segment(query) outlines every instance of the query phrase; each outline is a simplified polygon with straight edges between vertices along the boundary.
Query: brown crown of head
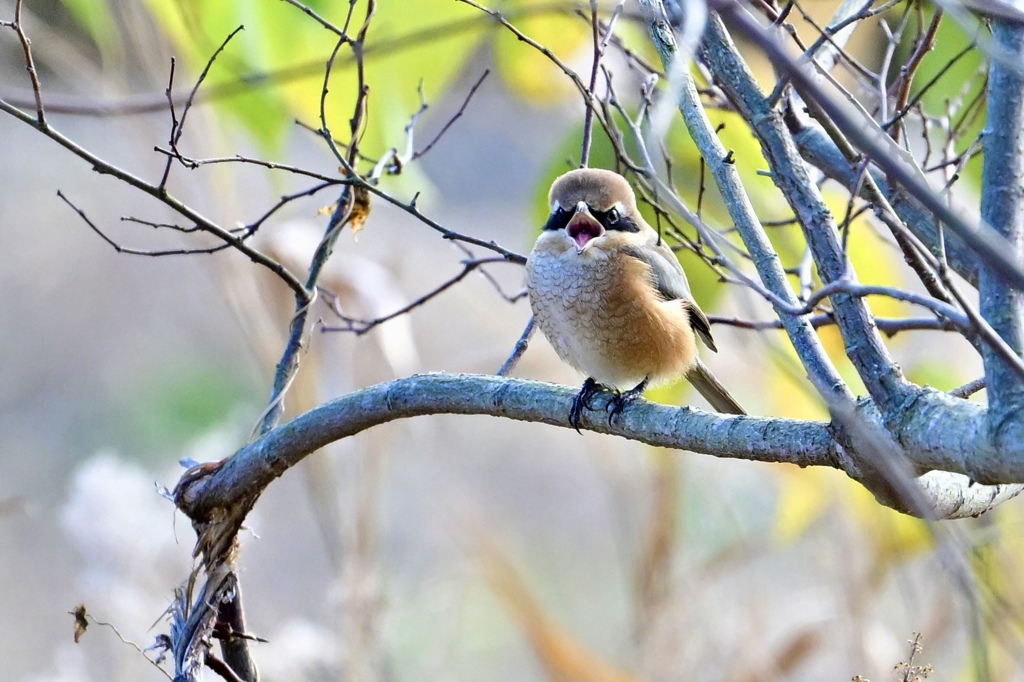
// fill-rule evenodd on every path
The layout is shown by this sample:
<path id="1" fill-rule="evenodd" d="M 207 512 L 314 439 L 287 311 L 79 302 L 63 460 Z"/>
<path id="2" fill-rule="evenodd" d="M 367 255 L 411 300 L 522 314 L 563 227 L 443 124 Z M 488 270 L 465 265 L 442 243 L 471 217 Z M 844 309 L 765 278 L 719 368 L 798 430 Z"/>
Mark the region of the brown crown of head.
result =
<path id="1" fill-rule="evenodd" d="M 552 185 L 549 196 L 549 205 L 553 205 L 556 200 L 559 206 L 570 211 L 581 201 L 585 202 L 593 211 L 607 211 L 617 202 L 621 202 L 628 212 L 636 212 L 636 207 L 634 193 L 626 179 L 617 173 L 601 169 L 584 168 L 570 171 L 556 179 Z"/>

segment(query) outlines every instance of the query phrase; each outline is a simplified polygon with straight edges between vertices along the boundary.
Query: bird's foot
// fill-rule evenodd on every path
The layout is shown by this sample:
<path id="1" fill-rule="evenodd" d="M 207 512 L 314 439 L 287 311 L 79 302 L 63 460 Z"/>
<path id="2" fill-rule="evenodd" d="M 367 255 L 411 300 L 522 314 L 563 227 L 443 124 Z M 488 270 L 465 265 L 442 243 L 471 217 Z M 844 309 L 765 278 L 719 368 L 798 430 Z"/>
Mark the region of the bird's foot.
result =
<path id="1" fill-rule="evenodd" d="M 594 397 L 599 394 L 610 390 L 592 378 L 587 378 L 582 387 L 573 400 L 569 415 L 569 424 L 581 434 L 579 421 L 584 410 L 592 410 L 593 406 L 592 402 Z"/>
<path id="2" fill-rule="evenodd" d="M 608 423 L 611 427 L 614 417 L 621 413 L 626 407 L 637 399 L 641 397 L 646 388 L 649 380 L 645 378 L 642 382 L 630 390 L 623 392 L 616 392 L 614 396 L 610 399 L 606 407 L 608 413 Z"/>

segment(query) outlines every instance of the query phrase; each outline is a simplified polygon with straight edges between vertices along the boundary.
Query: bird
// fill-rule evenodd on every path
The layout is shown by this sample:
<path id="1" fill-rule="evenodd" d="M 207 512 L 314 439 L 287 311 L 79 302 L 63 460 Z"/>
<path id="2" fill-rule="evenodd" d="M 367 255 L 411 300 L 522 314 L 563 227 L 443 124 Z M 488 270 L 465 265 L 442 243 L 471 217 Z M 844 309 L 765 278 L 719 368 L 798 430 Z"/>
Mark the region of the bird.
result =
<path id="1" fill-rule="evenodd" d="M 526 263 L 527 292 L 536 324 L 562 360 L 587 377 L 570 408 L 569 424 L 579 432 L 583 410 L 594 410 L 593 399 L 600 393 L 613 393 L 606 406 L 609 423 L 652 384 L 669 383 L 685 376 L 719 413 L 747 414 L 698 357 L 697 337 L 712 351 L 717 352 L 708 319 L 693 298 L 687 277 L 674 252 L 640 214 L 632 187 L 622 175 L 605 169 L 583 168 L 567 172 L 554 180 L 549 193 L 550 215 Z"/>

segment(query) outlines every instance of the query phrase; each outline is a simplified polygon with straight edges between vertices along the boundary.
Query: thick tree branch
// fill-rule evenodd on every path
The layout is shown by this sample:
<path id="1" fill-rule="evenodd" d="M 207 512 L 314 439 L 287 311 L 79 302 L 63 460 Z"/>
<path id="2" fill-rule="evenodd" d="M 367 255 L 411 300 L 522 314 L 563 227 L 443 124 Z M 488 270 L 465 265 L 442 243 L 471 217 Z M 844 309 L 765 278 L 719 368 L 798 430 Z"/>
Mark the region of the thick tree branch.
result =
<path id="1" fill-rule="evenodd" d="M 531 381 L 476 375 L 426 374 L 380 384 L 343 396 L 277 427 L 218 465 L 207 465 L 186 474 L 175 491 L 176 504 L 201 527 L 215 528 L 214 535 L 231 537 L 266 486 L 312 452 L 332 442 L 394 420 L 432 414 L 488 415 L 570 428 L 567 416 L 576 389 Z M 849 453 L 843 451 L 826 423 L 776 418 L 724 416 L 689 407 L 673 407 L 640 400 L 610 424 L 601 409 L 583 414 L 582 427 L 595 432 L 620 436 L 652 445 L 744 460 L 839 468 L 859 478 L 861 474 Z M 925 426 L 908 424 L 900 442 L 913 466 L 921 470 L 940 467 L 951 469 L 975 459 L 986 446 L 983 407 L 936 392 L 927 396 L 928 408 L 938 408 L 942 418 Z M 957 517 L 964 513 L 949 510 L 968 509 L 971 515 L 987 510 L 980 500 L 1002 501 L 1016 492 L 1013 486 L 951 485 L 952 476 L 937 471 L 928 476 L 929 485 L 951 497 L 930 499 L 938 516 Z M 881 425 L 879 413 L 866 403 L 857 415 L 866 424 Z M 937 413 L 920 408 L 913 413 L 918 420 Z"/>
<path id="2" fill-rule="evenodd" d="M 952 270 L 969 282 L 976 283 L 978 274 L 978 260 L 976 255 L 956 233 L 946 231 L 941 240 L 934 216 L 904 189 L 890 185 L 880 172 L 869 170 L 877 186 L 901 222 L 938 257 L 944 257 Z M 856 164 L 847 159 L 836 145 L 821 128 L 810 123 L 805 116 L 799 116 L 794 112 L 787 112 L 786 120 L 802 157 L 828 177 L 851 191 L 856 191 L 859 186 L 861 198 L 868 199 L 869 191 L 858 179 Z"/>
<path id="3" fill-rule="evenodd" d="M 881 464 L 906 457 L 911 470 L 945 469 L 962 472 L 976 472 L 979 463 L 992 457 L 993 444 L 986 439 L 976 440 L 984 423 L 984 412 L 966 408 L 969 415 L 927 391 L 920 392 L 902 378 L 897 367 L 892 363 L 866 308 L 857 300 L 834 296 L 837 318 L 847 343 L 847 349 L 875 400 L 864 402 L 859 414 L 862 418 L 869 407 L 872 415 L 868 421 L 842 420 L 845 444 L 850 447 L 851 461 L 842 468 L 869 487 L 887 504 L 904 506 L 908 498 L 892 492 L 913 478 Z M 796 212 L 823 278 L 831 287 L 842 283 L 848 271 L 835 224 L 808 177 L 781 122 L 762 96 L 749 72 L 731 45 L 719 20 L 712 16 L 701 55 L 728 96 L 752 125 L 773 168 L 773 175 Z M 923 442 L 914 430 L 897 428 L 910 420 L 926 431 L 919 418 L 945 410 L 957 411 L 960 426 L 932 442 Z M 933 474 L 928 480 L 943 489 L 945 495 L 961 500 L 975 497 L 970 478 L 946 474 Z M 709 161 L 722 157 L 723 148 L 716 155 L 714 142 L 707 142 L 708 130 L 692 124 L 700 119 L 684 107 L 683 112 L 693 136 Z M 904 438 L 897 443 L 882 438 L 858 445 L 855 431 L 885 433 L 876 427 L 882 423 Z M 837 395 L 828 404 L 842 413 L 851 413 L 848 396 Z M 671 41 L 660 36 L 657 12 L 650 30 L 658 48 Z M 997 493 L 1001 500 L 1017 494 L 1021 487 L 1008 485 Z M 729 175 L 721 173 L 727 184 L 722 193 L 730 204 L 742 205 L 742 201 L 730 202 Z M 892 452 L 880 457 L 876 442 L 890 443 Z M 729 208 L 742 235 L 742 212 Z M 965 444 L 972 441 L 976 444 L 970 449 L 976 457 L 965 456 Z M 922 505 L 914 505 L 904 510 L 919 514 L 924 513 Z M 1018 466 L 1010 478 L 989 480 L 1022 480 Z M 756 263 L 760 248 L 747 246 Z M 943 465 L 934 461 L 941 450 Z M 660 2 L 643 3 L 659 7 Z M 958 311 L 955 318 L 964 323 Z"/>
<path id="4" fill-rule="evenodd" d="M 214 510 L 233 506 L 248 495 L 264 487 L 310 453 L 334 441 L 396 419 L 432 414 L 478 414 L 569 427 L 568 414 L 576 389 L 514 378 L 436 373 L 415 376 L 377 385 L 339 398 L 278 427 L 234 454 L 210 477 L 178 487 L 179 506 L 194 519 L 208 519 Z M 641 401 L 610 424 L 601 409 L 584 414 L 580 426 L 596 432 L 623 436 L 653 445 L 755 461 L 792 463 L 801 466 L 835 466 L 838 460 L 826 423 L 745 417 L 726 417 L 692 408 L 678 408 Z"/>
<path id="5" fill-rule="evenodd" d="M 756 81 L 732 43 L 719 16 L 711 15 L 700 52 L 702 59 L 753 130 L 772 169 L 772 177 L 796 214 L 822 280 L 827 283 L 850 277 L 849 269 L 836 224 L 817 187 L 808 179 L 807 170 L 779 116 L 761 92 Z M 833 296 L 834 312 L 850 357 L 871 395 L 884 413 L 905 402 L 910 394 L 910 387 L 889 355 L 872 320 L 871 313 L 862 299 L 845 294 Z M 742 10 L 735 10 L 749 22 L 755 21 Z"/>
<path id="6" fill-rule="evenodd" d="M 675 37 L 659 0 L 640 0 L 645 12 L 649 33 L 666 71 L 672 78 L 680 81 L 678 106 L 688 130 L 712 173 L 731 217 L 766 288 L 792 309 L 800 305 L 782 264 L 758 219 L 743 187 L 735 164 L 728 162 L 728 154 L 704 110 L 687 65 L 678 58 Z M 796 351 L 815 386 L 851 399 L 852 395 L 829 358 L 807 317 L 788 314 L 780 306 L 776 306 L 779 317 Z"/>
<path id="7" fill-rule="evenodd" d="M 814 101 L 829 115 L 844 132 L 852 143 L 895 182 L 902 186 L 947 228 L 956 234 L 981 258 L 1019 288 L 1024 288 L 1024 268 L 1014 259 L 1012 247 L 988 224 L 951 208 L 942 197 L 938 196 L 921 176 L 918 169 L 904 159 L 905 153 L 870 118 L 825 93 L 811 72 L 790 55 L 778 42 L 772 34 L 761 25 L 737 2 L 726 0 L 719 9 L 728 15 L 743 35 L 754 42 L 774 64 L 790 78 L 806 101 Z"/>
<path id="8" fill-rule="evenodd" d="M 984 149 L 983 190 L 980 211 L 986 223 L 993 225 L 1012 247 L 1011 255 L 1019 262 L 1024 254 L 1024 78 L 1019 67 L 1012 68 L 994 59 L 990 69 L 986 129 L 983 142 Z M 1020 439 L 1024 426 L 1020 408 L 1024 405 L 1024 382 L 991 347 L 985 345 L 983 352 L 989 408 L 989 421 L 993 436 L 997 443 L 1003 438 Z M 999 272 L 989 268 L 982 268 L 979 274 L 980 313 L 1018 357 L 1024 347 L 1024 293 Z M 993 39 L 1000 47 L 1019 56 L 1018 64 L 1024 61 L 1024 27 L 997 18 L 992 25 Z"/>

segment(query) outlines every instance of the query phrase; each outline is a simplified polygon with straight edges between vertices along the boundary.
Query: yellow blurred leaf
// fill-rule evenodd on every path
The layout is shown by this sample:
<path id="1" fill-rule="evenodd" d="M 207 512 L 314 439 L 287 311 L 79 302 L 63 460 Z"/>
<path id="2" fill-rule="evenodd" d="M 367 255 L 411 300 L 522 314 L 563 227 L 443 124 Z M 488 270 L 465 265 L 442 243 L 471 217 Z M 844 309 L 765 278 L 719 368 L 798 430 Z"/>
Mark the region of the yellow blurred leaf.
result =
<path id="1" fill-rule="evenodd" d="M 890 568 L 912 557 L 934 549 L 934 538 L 926 522 L 881 506 L 869 491 L 840 472 L 827 469 L 798 470 L 787 467 L 777 469 L 776 474 L 779 480 L 779 498 L 774 533 L 779 540 L 787 542 L 795 540 L 805 533 L 811 525 L 831 509 L 841 510 L 852 518 L 870 543 L 862 550 L 872 557 L 872 578 L 876 580 L 885 576 Z"/>
<path id="2" fill-rule="evenodd" d="M 860 485 L 851 481 L 846 507 L 871 540 L 875 562 L 872 573 L 877 580 L 883 577 L 891 567 L 921 553 L 931 551 L 935 546 L 934 537 L 926 522 L 880 505 L 872 494 Z"/>
<path id="3" fill-rule="evenodd" d="M 781 467 L 775 472 L 779 479 L 779 497 L 773 534 L 779 541 L 787 543 L 795 540 L 804 534 L 810 526 L 822 516 L 829 508 L 835 481 L 830 471 L 818 469 L 795 470 L 791 467 Z"/>
<path id="4" fill-rule="evenodd" d="M 342 47 L 333 62 L 328 93 L 324 94 L 325 67 L 339 38 L 294 6 L 281 2 L 254 3 L 247 0 L 146 0 L 147 8 L 175 48 L 180 60 L 177 87 L 192 86 L 186 79 L 198 74 L 227 35 L 241 24 L 245 27 L 213 64 L 203 88 L 230 85 L 233 95 L 216 100 L 216 106 L 240 121 L 257 140 L 271 146 L 280 141 L 296 119 L 320 127 L 321 100 L 333 135 L 343 141 L 350 135 L 349 125 L 358 93 L 357 74 L 351 48 Z M 378 4 L 368 32 L 365 53 L 365 79 L 373 85 L 365 130 L 360 141 L 364 152 L 371 157 L 380 155 L 404 135 L 402 128 L 418 106 L 420 82 L 428 101 L 441 95 L 462 71 L 487 27 L 479 11 L 447 0 L 391 0 Z M 341 27 L 350 3 L 309 3 L 322 17 Z M 363 21 L 362 7 L 358 7 L 350 31 L 354 35 Z"/>
<path id="5" fill-rule="evenodd" d="M 548 104 L 571 96 L 578 91 L 570 80 L 548 56 L 522 42 L 511 32 L 501 27 L 494 40 L 495 61 L 498 72 L 513 91 L 520 96 L 539 104 Z M 523 33 L 548 49 L 563 62 L 573 64 L 579 72 L 576 56 L 591 53 L 591 26 L 574 16 L 561 12 L 529 13 L 511 23 Z M 511 10 L 527 10 L 548 4 L 545 0 L 516 0 L 502 6 Z"/>

